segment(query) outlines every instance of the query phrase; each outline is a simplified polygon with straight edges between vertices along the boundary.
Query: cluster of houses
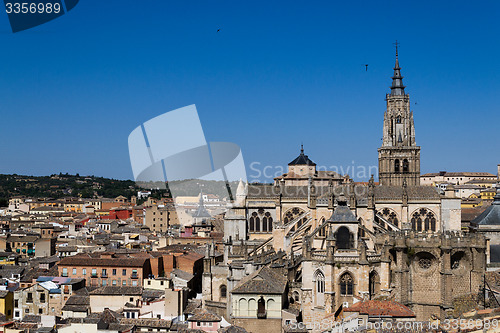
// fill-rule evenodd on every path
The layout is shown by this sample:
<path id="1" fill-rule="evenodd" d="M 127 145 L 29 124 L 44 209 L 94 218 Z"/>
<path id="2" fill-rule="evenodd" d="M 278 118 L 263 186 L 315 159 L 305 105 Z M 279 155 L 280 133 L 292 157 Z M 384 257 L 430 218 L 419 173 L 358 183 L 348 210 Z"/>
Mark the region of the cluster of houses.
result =
<path id="1" fill-rule="evenodd" d="M 201 286 L 205 253 L 211 247 L 214 260 L 221 261 L 223 256 L 215 248 L 220 245 L 222 234 L 215 231 L 203 199 L 195 198 L 194 204 L 186 203 L 184 211 L 192 210 L 192 221 L 179 226 L 179 220 L 168 199 L 156 200 L 149 197 L 147 192 L 142 192 L 130 201 L 122 196 L 112 199 L 82 199 L 78 198 L 44 199 L 16 197 L 11 199 L 8 207 L 2 209 L 0 216 L 2 231 L 0 237 L 0 332 L 7 332 L 131 332 L 154 331 L 160 332 L 193 331 L 226 331 L 232 327 L 223 317 L 202 309 Z M 204 196 L 205 200 L 215 207 L 218 200 Z M 137 198 L 145 200 L 142 205 L 137 205 Z M 156 224 L 167 227 L 157 231 Z"/>

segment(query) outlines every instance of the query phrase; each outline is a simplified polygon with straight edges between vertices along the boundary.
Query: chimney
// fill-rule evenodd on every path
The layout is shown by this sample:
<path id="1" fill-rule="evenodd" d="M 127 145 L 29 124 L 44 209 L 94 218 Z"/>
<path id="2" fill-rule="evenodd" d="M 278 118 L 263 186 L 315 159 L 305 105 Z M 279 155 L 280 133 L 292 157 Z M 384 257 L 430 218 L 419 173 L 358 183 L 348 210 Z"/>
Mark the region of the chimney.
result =
<path id="1" fill-rule="evenodd" d="M 445 190 L 445 197 L 448 198 L 454 198 L 455 196 L 455 192 L 454 187 L 450 184 L 448 185 L 447 186 Z"/>

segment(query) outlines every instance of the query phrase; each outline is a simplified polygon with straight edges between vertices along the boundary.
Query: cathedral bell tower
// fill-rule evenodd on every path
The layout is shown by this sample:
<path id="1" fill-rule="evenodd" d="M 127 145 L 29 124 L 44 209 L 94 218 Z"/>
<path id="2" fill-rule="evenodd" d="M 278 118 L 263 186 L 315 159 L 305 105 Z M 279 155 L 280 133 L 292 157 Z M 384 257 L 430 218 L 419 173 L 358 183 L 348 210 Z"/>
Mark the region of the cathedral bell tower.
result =
<path id="1" fill-rule="evenodd" d="M 410 109 L 410 102 L 409 95 L 405 93 L 399 63 L 398 56 L 398 44 L 396 41 L 396 57 L 391 89 L 391 93 L 386 95 L 386 110 L 384 116 L 382 147 L 378 148 L 379 158 L 379 180 L 381 185 L 402 186 L 405 181 L 408 186 L 415 186 L 420 184 L 420 147 L 415 144 L 415 130 L 414 126 L 413 113 Z"/>

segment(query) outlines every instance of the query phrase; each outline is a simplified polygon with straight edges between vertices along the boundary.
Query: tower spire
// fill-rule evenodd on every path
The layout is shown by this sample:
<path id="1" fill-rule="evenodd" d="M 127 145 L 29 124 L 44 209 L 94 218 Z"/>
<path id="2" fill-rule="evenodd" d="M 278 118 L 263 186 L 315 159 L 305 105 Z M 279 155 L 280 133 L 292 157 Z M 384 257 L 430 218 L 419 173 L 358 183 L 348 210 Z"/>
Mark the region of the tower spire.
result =
<path id="1" fill-rule="evenodd" d="M 394 70 L 394 74 L 392 78 L 391 92 L 386 95 L 386 110 L 384 114 L 383 141 L 381 148 L 379 148 L 379 179 L 381 185 L 398 186 L 415 186 L 420 184 L 420 147 L 416 145 L 415 138 L 415 128 L 414 124 L 413 113 L 410 109 L 410 95 L 405 93 L 398 56 L 399 56 L 399 44 L 397 40 L 394 44 L 396 54 Z"/>
<path id="2" fill-rule="evenodd" d="M 399 65 L 398 54 L 398 47 L 400 43 L 396 40 L 396 42 L 394 43 L 396 51 L 396 57 L 393 77 L 392 77 L 391 96 L 400 96 L 405 95 L 404 89 L 405 87 L 402 80 L 404 76 L 401 76 L 401 69 Z"/>

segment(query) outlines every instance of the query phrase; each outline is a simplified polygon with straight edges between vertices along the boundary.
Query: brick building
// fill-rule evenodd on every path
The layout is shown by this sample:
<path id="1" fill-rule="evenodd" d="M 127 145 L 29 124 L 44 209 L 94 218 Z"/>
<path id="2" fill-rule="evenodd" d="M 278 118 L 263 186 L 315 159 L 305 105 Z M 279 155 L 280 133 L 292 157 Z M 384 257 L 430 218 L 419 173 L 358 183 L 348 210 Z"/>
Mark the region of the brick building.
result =
<path id="1" fill-rule="evenodd" d="M 94 258 L 87 254 L 81 254 L 71 257 L 63 258 L 58 265 L 58 269 L 60 277 L 82 278 L 86 280 L 87 285 L 92 286 L 142 286 L 144 278 L 150 276 L 152 271 L 149 258 L 123 257 L 114 257 L 113 254 L 105 254 L 98 258 Z"/>

